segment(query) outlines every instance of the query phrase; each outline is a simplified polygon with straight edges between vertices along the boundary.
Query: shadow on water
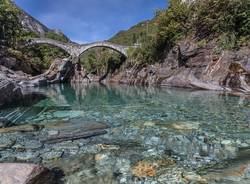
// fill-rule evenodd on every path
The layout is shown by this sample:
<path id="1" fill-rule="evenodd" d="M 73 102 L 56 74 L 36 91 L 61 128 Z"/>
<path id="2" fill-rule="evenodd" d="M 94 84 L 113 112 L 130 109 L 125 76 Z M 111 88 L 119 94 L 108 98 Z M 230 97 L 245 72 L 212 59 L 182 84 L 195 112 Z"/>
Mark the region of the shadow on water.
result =
<path id="1" fill-rule="evenodd" d="M 0 107 L 0 111 L 2 109 L 4 109 L 19 107 L 28 107 L 32 106 L 40 101 L 45 99 L 47 98 L 46 95 L 39 93 L 31 93 L 33 94 L 28 94 L 24 95 L 21 99 L 15 100 L 15 102 L 12 102 L 7 105 Z"/>

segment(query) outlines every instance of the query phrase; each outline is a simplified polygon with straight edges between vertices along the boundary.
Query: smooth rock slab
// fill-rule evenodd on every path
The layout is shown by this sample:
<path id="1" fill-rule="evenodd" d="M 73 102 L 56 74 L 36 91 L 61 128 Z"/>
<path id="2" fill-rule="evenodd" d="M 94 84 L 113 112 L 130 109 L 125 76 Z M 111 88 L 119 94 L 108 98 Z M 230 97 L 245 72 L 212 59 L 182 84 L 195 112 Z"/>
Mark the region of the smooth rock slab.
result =
<path id="1" fill-rule="evenodd" d="M 20 164 L 12 163 L 14 164 L 3 163 L 5 164 L 0 164 L 0 184 L 49 184 L 53 184 L 54 182 L 53 174 L 47 169 L 41 166 L 32 164 Z"/>

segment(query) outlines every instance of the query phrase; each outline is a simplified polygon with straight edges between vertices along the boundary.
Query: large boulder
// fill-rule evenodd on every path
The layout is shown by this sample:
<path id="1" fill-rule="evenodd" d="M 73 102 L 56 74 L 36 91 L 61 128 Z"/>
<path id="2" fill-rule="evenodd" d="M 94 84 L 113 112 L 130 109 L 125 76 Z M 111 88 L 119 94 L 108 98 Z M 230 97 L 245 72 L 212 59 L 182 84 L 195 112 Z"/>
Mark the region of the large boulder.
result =
<path id="1" fill-rule="evenodd" d="M 0 164 L 0 183 L 3 184 L 51 184 L 55 183 L 53 175 L 48 169 L 38 165 L 30 164 L 5 163 L 1 163 L 3 164 Z"/>
<path id="2" fill-rule="evenodd" d="M 7 78 L 4 75 L 0 74 L 0 92 L 1 96 L 0 101 L 0 106 L 4 105 L 4 104 L 12 102 L 14 100 L 18 99 L 22 97 L 22 91 L 20 87 L 16 82 Z"/>

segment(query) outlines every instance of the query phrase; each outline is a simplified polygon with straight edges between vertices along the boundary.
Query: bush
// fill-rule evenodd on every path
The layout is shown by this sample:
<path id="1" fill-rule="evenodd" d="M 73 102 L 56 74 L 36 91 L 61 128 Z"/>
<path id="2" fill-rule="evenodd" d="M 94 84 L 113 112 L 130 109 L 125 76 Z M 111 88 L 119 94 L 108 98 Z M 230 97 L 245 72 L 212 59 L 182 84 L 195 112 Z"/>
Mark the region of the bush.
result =
<path id="1" fill-rule="evenodd" d="M 214 40 L 217 44 L 216 48 L 217 52 L 221 52 L 223 50 L 228 50 L 247 45 L 250 37 L 250 0 L 197 0 L 193 2 L 186 3 L 181 0 L 170 0 L 168 9 L 157 12 L 156 19 L 157 27 L 156 36 L 150 41 L 144 41 L 141 48 L 137 49 L 137 53 L 133 54 L 133 58 L 136 63 L 141 63 L 148 64 L 159 61 L 166 51 L 167 53 L 181 38 L 190 37 L 196 39 L 199 44 L 208 42 Z"/>
<path id="2" fill-rule="evenodd" d="M 88 73 L 93 73 L 99 75 L 105 74 L 109 66 L 108 65 L 110 64 L 115 65 L 119 65 L 121 61 L 120 58 L 120 54 L 116 52 L 109 49 L 103 48 L 96 48 L 88 51 L 82 55 L 80 60 L 81 62 L 81 63 Z"/>
<path id="3" fill-rule="evenodd" d="M 66 42 L 64 43 L 68 42 L 68 40 L 65 36 L 58 34 L 54 33 L 56 32 L 50 31 L 46 33 L 45 32 L 45 37 L 51 39 L 63 42 Z"/>
<path id="4" fill-rule="evenodd" d="M 163 11 L 158 12 L 157 17 L 158 32 L 157 33 L 157 42 L 159 47 L 161 48 L 163 44 L 163 47 L 168 48 L 172 47 L 178 39 L 182 38 L 183 36 L 187 36 L 188 32 L 190 31 L 192 26 L 191 22 L 190 22 L 193 16 L 192 6 L 187 4 L 188 3 L 182 3 L 182 0 L 171 0 L 170 3 L 169 8 Z"/>
<path id="5" fill-rule="evenodd" d="M 193 21 L 193 27 L 195 32 L 195 36 L 199 39 L 206 39 L 208 40 L 217 39 L 218 47 L 222 50 L 228 50 L 243 46 L 248 44 L 250 36 L 250 0 L 198 0 L 195 4 L 194 9 L 195 14 L 195 18 Z"/>
<path id="6" fill-rule="evenodd" d="M 185 3 L 180 0 L 170 0 L 170 4 L 168 9 L 157 12 L 155 20 L 157 28 L 156 33 L 147 37 L 143 40 L 141 48 L 138 48 L 136 52 L 135 51 L 131 59 L 137 64 L 152 64 L 156 62 L 160 61 L 163 56 L 165 51 L 173 47 L 177 40 L 183 37 L 188 35 L 191 27 L 190 18 L 193 16 L 192 7 Z"/>

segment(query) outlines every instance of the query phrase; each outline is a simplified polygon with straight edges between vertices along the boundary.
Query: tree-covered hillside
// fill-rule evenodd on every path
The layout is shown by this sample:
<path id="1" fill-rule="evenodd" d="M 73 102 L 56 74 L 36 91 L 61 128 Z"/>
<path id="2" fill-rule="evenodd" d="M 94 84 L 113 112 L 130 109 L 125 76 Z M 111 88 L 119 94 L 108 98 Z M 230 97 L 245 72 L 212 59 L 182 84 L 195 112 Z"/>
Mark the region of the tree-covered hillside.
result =
<path id="1" fill-rule="evenodd" d="M 147 36 L 153 36 L 155 35 L 157 30 L 156 19 L 154 19 L 150 20 L 144 21 L 136 25 L 125 31 L 120 31 L 109 40 L 111 42 L 118 44 L 130 46 L 132 45 L 141 43 L 146 41 Z"/>
<path id="2" fill-rule="evenodd" d="M 147 30 L 146 23 L 142 23 L 126 31 L 122 31 L 109 40 L 116 43 L 129 45 L 138 42 L 143 46 L 131 52 L 132 64 L 136 64 L 138 65 L 159 62 L 161 62 L 163 54 L 167 52 L 179 41 L 187 38 L 203 44 L 210 42 L 214 42 L 216 46 L 214 50 L 217 52 L 228 49 L 236 49 L 249 44 L 250 32 L 250 0 L 197 0 L 193 1 L 169 0 L 169 6 L 164 10 L 158 11 L 154 19 L 148 23 L 149 25 L 149 34 L 144 34 Z"/>

